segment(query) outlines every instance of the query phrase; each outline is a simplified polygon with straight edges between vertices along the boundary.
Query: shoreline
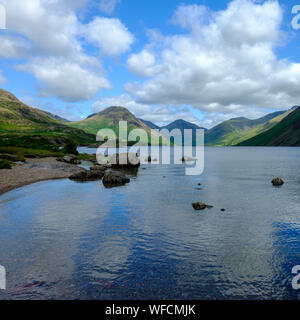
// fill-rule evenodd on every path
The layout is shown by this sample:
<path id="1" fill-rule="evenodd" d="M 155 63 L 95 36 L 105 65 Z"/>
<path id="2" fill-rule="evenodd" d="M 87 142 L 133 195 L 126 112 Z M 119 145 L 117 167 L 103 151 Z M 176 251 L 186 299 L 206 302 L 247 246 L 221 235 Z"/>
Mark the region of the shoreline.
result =
<path id="1" fill-rule="evenodd" d="M 32 159 L 26 159 L 26 162 L 23 164 L 19 164 L 15 165 L 12 169 L 4 169 L 0 170 L 0 196 L 8 192 L 22 187 L 28 185 L 39 182 L 50 180 L 56 180 L 68 178 L 72 175 L 79 172 L 85 170 L 77 166 L 56 161 L 56 158 L 52 158 Z"/>

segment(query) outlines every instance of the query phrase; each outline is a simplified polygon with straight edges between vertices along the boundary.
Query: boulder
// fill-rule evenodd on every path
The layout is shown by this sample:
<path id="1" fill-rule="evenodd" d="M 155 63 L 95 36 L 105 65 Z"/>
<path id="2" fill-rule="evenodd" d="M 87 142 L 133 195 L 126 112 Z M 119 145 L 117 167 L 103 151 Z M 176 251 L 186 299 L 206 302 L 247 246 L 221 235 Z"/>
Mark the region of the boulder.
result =
<path id="1" fill-rule="evenodd" d="M 198 202 L 197 203 L 193 203 L 192 205 L 195 210 L 198 211 L 202 210 L 209 209 L 213 208 L 213 206 L 208 205 L 204 203 Z"/>
<path id="2" fill-rule="evenodd" d="M 119 172 L 110 171 L 105 173 L 103 179 L 103 183 L 105 187 L 109 187 L 125 185 L 125 184 L 130 182 L 130 179 L 126 177 L 123 173 Z"/>
<path id="3" fill-rule="evenodd" d="M 64 156 L 60 158 L 57 159 L 57 161 L 64 162 L 64 163 L 73 164 L 78 165 L 76 164 L 81 164 L 81 163 L 80 159 L 79 161 L 77 157 L 72 155 L 67 155 L 69 156 Z"/>
<path id="4" fill-rule="evenodd" d="M 153 157 L 149 156 L 145 159 L 145 162 L 147 162 L 151 163 L 152 162 L 152 158 Z"/>
<path id="5" fill-rule="evenodd" d="M 83 171 L 76 173 L 69 177 L 70 180 L 81 181 L 91 181 L 100 180 L 102 179 L 104 175 L 104 171 L 89 171 L 85 170 L 87 171 Z"/>
<path id="6" fill-rule="evenodd" d="M 273 187 L 274 186 L 282 186 L 284 183 L 284 181 L 280 178 L 279 177 L 272 180 Z"/>

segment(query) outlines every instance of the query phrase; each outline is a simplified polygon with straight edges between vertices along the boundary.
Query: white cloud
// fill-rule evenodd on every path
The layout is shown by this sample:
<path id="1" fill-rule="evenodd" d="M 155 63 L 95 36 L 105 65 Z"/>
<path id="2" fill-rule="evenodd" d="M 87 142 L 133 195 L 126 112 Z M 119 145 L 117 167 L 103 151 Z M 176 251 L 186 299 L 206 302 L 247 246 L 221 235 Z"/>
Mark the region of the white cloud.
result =
<path id="1" fill-rule="evenodd" d="M 150 50 L 146 49 L 144 49 L 144 50 L 137 54 L 133 54 L 128 58 L 127 65 L 128 70 L 136 75 L 140 77 L 151 77 L 163 71 L 162 66 L 156 64 L 156 60 L 154 55 Z"/>
<path id="2" fill-rule="evenodd" d="M 172 23 L 180 26 L 184 29 L 193 30 L 199 30 L 203 25 L 208 20 L 210 13 L 207 7 L 199 5 L 194 4 L 192 5 L 180 5 L 175 12 L 175 13 L 170 21 Z"/>
<path id="3" fill-rule="evenodd" d="M 132 43 L 133 43 L 134 39 L 133 35 L 129 32 L 125 25 L 121 23 L 119 19 L 106 18 L 98 17 L 85 26 L 85 35 L 88 41 L 94 44 L 100 48 L 101 52 L 108 55 L 119 55 L 129 50 Z"/>
<path id="4" fill-rule="evenodd" d="M 88 2 L 87 0 L 77 0 L 73 1 L 65 0 L 28 0 L 24 1 L 16 0 L 3 0 L 6 7 L 8 34 L 0 38 L 0 56 L 8 58 L 26 58 L 27 60 L 22 66 L 18 65 L 18 70 L 22 70 L 34 75 L 37 81 L 37 86 L 41 95 L 55 97 L 71 102 L 94 98 L 94 94 L 98 93 L 103 89 L 109 89 L 111 86 L 104 71 L 100 60 L 92 55 L 93 50 L 87 51 L 86 46 L 87 42 L 91 41 L 92 45 L 100 48 L 103 53 L 114 56 L 126 52 L 133 41 L 133 36 L 119 20 L 99 17 L 94 19 L 91 23 L 85 24 L 78 19 L 78 13 L 84 9 Z"/>
<path id="5" fill-rule="evenodd" d="M 100 0 L 99 6 L 101 11 L 107 14 L 112 14 L 115 9 L 115 8 L 117 5 L 117 4 L 121 3 L 121 0 Z"/>
<path id="6" fill-rule="evenodd" d="M 98 92 L 103 89 L 109 89 L 111 86 L 107 79 L 98 73 L 93 72 L 93 70 L 82 67 L 80 64 L 67 61 L 63 59 L 49 58 L 43 58 L 41 59 L 34 59 L 30 61 L 25 65 L 18 67 L 21 69 L 33 74 L 40 84 L 39 90 L 41 95 L 46 97 L 49 96 L 55 96 L 65 101 L 73 102 L 91 99 Z"/>
<path id="7" fill-rule="evenodd" d="M 20 38 L 3 35 L 0 35 L 0 57 L 9 58 L 15 58 L 24 57 L 29 47 L 29 44 L 24 39 Z"/>
<path id="8" fill-rule="evenodd" d="M 280 42 L 282 38 L 281 26 L 282 22 L 282 9 L 277 1 L 269 1 L 233 0 L 225 10 L 214 13 L 210 12 L 207 19 L 203 18 L 203 13 L 208 11 L 201 6 L 191 5 L 179 7 L 171 20 L 187 30 L 186 34 L 180 34 L 172 36 L 154 36 L 141 52 L 133 55 L 129 58 L 127 64 L 130 71 L 136 75 L 147 77 L 143 82 L 127 83 L 125 88 L 134 98 L 137 102 L 152 105 L 171 104 L 175 106 L 189 105 L 204 112 L 210 112 L 226 116 L 255 115 L 260 115 L 267 109 L 284 108 L 299 103 L 300 97 L 300 64 L 277 58 L 274 49 Z M 142 59 L 149 48 L 155 59 Z M 151 72 L 159 67 L 160 73 Z"/>

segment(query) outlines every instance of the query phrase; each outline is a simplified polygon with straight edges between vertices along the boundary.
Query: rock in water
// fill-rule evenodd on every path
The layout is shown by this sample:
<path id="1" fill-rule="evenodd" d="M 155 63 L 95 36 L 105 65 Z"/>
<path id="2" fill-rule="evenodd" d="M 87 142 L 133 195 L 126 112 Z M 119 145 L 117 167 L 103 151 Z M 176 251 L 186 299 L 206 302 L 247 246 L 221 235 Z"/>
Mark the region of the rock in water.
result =
<path id="1" fill-rule="evenodd" d="M 69 177 L 70 180 L 81 181 L 83 182 L 86 181 L 100 180 L 102 179 L 104 175 L 104 171 L 97 171 L 93 170 L 95 171 L 83 171 L 75 174 Z"/>
<path id="2" fill-rule="evenodd" d="M 284 181 L 280 178 L 279 177 L 272 180 L 273 187 L 274 186 L 282 186 L 284 183 Z"/>
<path id="3" fill-rule="evenodd" d="M 108 187 L 120 186 L 125 185 L 125 184 L 130 182 L 130 179 L 126 177 L 123 173 L 119 172 L 118 172 L 108 171 L 110 172 L 106 172 L 103 178 L 103 182 L 104 186 L 110 188 Z"/>
<path id="4" fill-rule="evenodd" d="M 194 209 L 198 211 L 202 210 L 209 209 L 213 208 L 213 206 L 208 205 L 204 203 L 198 202 L 197 203 L 193 203 L 192 205 Z"/>
<path id="5" fill-rule="evenodd" d="M 147 156 L 149 157 L 145 158 L 145 162 L 151 163 L 152 161 L 152 157 L 151 156 Z"/>

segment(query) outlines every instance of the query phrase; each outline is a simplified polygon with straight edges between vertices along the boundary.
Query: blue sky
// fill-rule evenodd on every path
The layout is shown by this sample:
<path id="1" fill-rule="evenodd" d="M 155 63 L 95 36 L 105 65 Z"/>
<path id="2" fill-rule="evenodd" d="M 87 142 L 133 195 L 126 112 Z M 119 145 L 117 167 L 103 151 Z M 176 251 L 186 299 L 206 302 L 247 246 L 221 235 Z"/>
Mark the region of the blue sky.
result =
<path id="1" fill-rule="evenodd" d="M 166 123 L 181 118 L 209 127 L 227 119 L 242 116 L 254 118 L 273 111 L 284 109 L 300 103 L 300 63 L 299 48 L 300 30 L 293 30 L 291 26 L 291 9 L 298 1 L 274 1 L 234 0 L 230 1 L 186 0 L 143 1 L 133 0 L 0 0 L 5 5 L 7 13 L 7 30 L 0 30 L 0 87 L 10 91 L 27 104 L 55 113 L 73 120 L 84 118 L 93 112 L 98 112 L 111 105 L 124 105 L 139 117 L 158 123 Z"/>

